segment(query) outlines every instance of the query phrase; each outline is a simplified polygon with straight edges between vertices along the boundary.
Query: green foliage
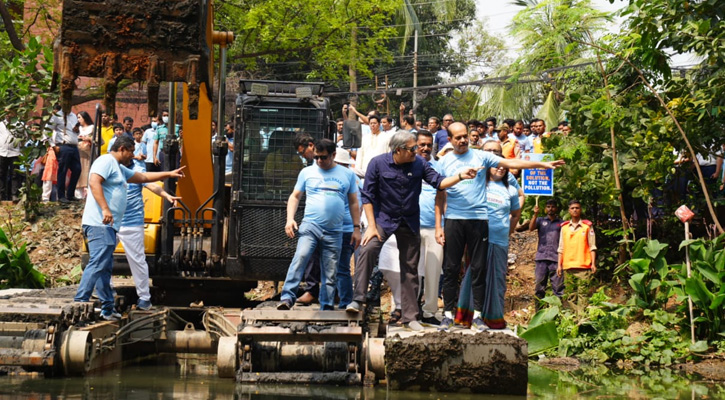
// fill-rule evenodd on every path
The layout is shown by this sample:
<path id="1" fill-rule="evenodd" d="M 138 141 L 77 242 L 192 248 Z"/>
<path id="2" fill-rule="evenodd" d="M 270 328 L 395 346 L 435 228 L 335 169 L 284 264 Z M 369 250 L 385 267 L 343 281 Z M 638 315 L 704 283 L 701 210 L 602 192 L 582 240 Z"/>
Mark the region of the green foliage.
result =
<path id="1" fill-rule="evenodd" d="M 3 230 L 0 228 L 0 289 L 13 288 L 40 288 L 44 287 L 45 279 L 44 275 L 37 270 L 30 260 L 25 244 L 19 244 L 13 243 Z"/>
<path id="2" fill-rule="evenodd" d="M 50 92 L 53 57 L 51 48 L 41 44 L 37 38 L 31 38 L 23 51 L 17 51 L 10 59 L 4 59 L 0 67 L 0 93 L 5 93 L 0 99 L 0 118 L 9 118 L 8 126 L 15 138 L 16 144 L 22 146 L 18 165 L 25 178 L 21 192 L 21 201 L 25 210 L 25 220 L 33 220 L 37 214 L 42 191 L 34 183 L 31 168 L 32 163 L 45 152 L 45 147 L 41 145 L 46 136 L 42 128 L 50 117 L 50 108 L 57 99 L 58 94 Z M 28 123 L 38 124 L 39 129 L 33 129 Z M 41 111 L 41 116 L 37 117 L 37 111 Z"/>
<path id="3" fill-rule="evenodd" d="M 679 279 L 685 282 L 684 293 L 680 290 L 678 292 L 682 305 L 679 310 L 684 313 L 687 309 L 685 301 L 685 295 L 690 296 L 695 307 L 694 316 L 697 337 L 711 341 L 725 336 L 725 326 L 723 326 L 723 318 L 725 314 L 725 286 L 723 282 L 725 278 L 725 235 L 721 235 L 712 241 L 699 239 L 682 241 L 680 249 L 688 247 L 692 269 L 691 277 L 687 278 L 686 266 L 680 266 Z"/>
<path id="4" fill-rule="evenodd" d="M 312 78 L 332 79 L 347 75 L 347 66 L 351 66 L 364 75 L 369 75 L 373 59 L 390 57 L 391 52 L 385 45 L 386 38 L 395 36 L 395 29 L 385 26 L 403 4 L 401 0 L 380 0 L 364 2 L 341 2 L 333 0 L 310 1 L 290 0 L 257 0 L 247 1 L 232 0 L 216 3 L 215 23 L 220 29 L 234 31 L 237 38 L 229 49 L 229 60 L 243 62 L 247 69 L 261 69 L 266 64 L 295 60 L 301 65 L 314 65 Z"/>
<path id="5" fill-rule="evenodd" d="M 665 281 L 669 274 L 670 269 L 665 258 L 669 245 L 653 240 L 640 239 L 635 245 L 633 251 L 633 258 L 629 260 L 628 265 L 632 273 L 628 282 L 634 292 L 633 299 L 635 305 L 643 309 L 665 308 L 663 307 L 672 294 L 672 289 Z"/>
<path id="6" fill-rule="evenodd" d="M 689 342 L 681 336 L 677 329 L 683 317 L 661 310 L 644 310 L 644 319 L 640 321 L 632 319 L 633 308 L 628 305 L 621 305 L 610 303 L 602 288 L 590 299 L 586 317 L 578 321 L 572 321 L 576 317 L 569 311 L 562 313 L 559 328 L 561 338 L 558 352 L 560 356 L 576 356 L 586 361 L 595 362 L 618 361 L 630 362 L 647 365 L 669 365 L 675 362 L 681 361 L 691 354 Z M 642 330 L 630 330 L 634 324 Z"/>
<path id="7" fill-rule="evenodd" d="M 711 240 L 687 240 L 682 242 L 679 249 L 689 248 L 693 274 L 688 279 L 685 265 L 668 265 L 666 257 L 670 246 L 655 240 L 640 239 L 633 247 L 633 258 L 618 268 L 615 274 L 626 279 L 632 289 L 631 298 L 624 304 L 612 303 L 602 287 L 590 297 L 585 312 L 577 314 L 565 307 L 555 298 L 547 298 L 542 301 L 550 306 L 540 311 L 533 317 L 527 330 L 523 330 L 520 336 L 530 341 L 530 346 L 537 350 L 561 356 L 575 356 L 583 360 L 594 362 L 618 361 L 647 365 L 666 365 L 687 360 L 709 351 L 712 345 L 720 349 L 725 331 L 722 320 L 725 313 L 725 234 Z M 688 307 L 688 295 L 695 306 L 696 342 L 691 343 Z M 558 342 L 552 339 L 542 326 L 556 323 Z M 675 306 L 669 305 L 674 298 Z"/>
<path id="8" fill-rule="evenodd" d="M 80 264 L 73 267 L 68 273 L 56 278 L 55 281 L 54 286 L 64 286 L 76 284 L 80 282 L 82 275 L 83 270 Z"/>

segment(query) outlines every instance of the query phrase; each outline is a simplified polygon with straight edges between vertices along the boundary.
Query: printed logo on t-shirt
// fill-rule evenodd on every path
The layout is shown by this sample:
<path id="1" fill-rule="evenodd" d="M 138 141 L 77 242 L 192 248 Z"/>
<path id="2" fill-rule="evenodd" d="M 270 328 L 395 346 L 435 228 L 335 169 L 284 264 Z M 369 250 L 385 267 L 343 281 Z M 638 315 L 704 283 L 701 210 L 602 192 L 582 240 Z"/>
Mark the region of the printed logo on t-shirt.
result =
<path id="1" fill-rule="evenodd" d="M 487 202 L 495 205 L 502 206 L 506 203 L 504 199 L 500 194 L 493 191 L 489 191 L 488 193 L 487 191 Z"/>

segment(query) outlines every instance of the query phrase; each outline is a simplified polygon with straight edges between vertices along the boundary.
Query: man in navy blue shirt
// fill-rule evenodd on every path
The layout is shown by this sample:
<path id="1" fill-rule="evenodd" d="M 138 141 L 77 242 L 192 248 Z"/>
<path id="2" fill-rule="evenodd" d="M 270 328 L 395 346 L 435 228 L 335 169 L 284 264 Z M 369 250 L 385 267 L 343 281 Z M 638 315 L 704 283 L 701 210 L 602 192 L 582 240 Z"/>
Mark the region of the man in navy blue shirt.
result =
<path id="1" fill-rule="evenodd" d="M 371 272 L 378 258 L 382 246 L 391 235 L 395 234 L 400 255 L 402 316 L 401 321 L 407 328 L 420 331 L 422 327 L 418 321 L 418 311 L 417 295 L 419 290 L 417 269 L 420 247 L 420 214 L 419 199 L 423 181 L 440 190 L 446 189 L 465 179 L 472 179 L 477 176 L 478 168 L 465 168 L 453 176 L 445 178 L 439 174 L 421 157 L 416 155 L 417 148 L 415 135 L 407 131 L 398 131 L 390 140 L 390 152 L 374 157 L 367 168 L 362 195 L 363 206 L 369 224 L 363 238 L 361 250 L 356 265 L 353 301 L 346 309 L 351 312 L 359 312 L 362 308 Z"/>
<path id="2" fill-rule="evenodd" d="M 535 258 L 535 294 L 538 299 L 544 298 L 546 291 L 548 281 L 551 281 L 553 294 L 559 297 L 563 296 L 564 282 L 563 277 L 557 276 L 556 271 L 558 264 L 558 251 L 562 220 L 559 217 L 559 211 L 556 199 L 548 199 L 545 207 L 546 217 L 538 217 L 539 206 L 535 205 L 529 228 L 530 231 L 538 230 L 538 243 L 537 252 Z"/>

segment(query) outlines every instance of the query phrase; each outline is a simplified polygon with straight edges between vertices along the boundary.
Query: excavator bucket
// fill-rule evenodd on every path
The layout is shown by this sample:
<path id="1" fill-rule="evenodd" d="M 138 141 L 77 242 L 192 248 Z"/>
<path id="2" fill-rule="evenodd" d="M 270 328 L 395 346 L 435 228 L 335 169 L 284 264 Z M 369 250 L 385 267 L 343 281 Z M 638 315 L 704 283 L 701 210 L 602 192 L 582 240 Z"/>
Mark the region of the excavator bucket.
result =
<path id="1" fill-rule="evenodd" d="M 212 66 L 211 39 L 212 33 L 209 0 L 64 0 L 61 34 L 55 45 L 56 62 L 55 72 L 60 74 L 61 94 L 61 105 L 65 113 L 70 111 L 77 77 L 94 77 L 104 79 L 104 105 L 107 113 L 112 115 L 115 109 L 115 97 L 121 80 L 145 81 L 148 92 L 148 108 L 150 116 L 158 113 L 158 95 L 161 82 L 187 82 L 189 99 L 188 106 L 190 119 L 197 119 L 198 114 L 199 88 L 202 82 L 206 84 L 207 95 L 211 101 L 211 82 Z"/>

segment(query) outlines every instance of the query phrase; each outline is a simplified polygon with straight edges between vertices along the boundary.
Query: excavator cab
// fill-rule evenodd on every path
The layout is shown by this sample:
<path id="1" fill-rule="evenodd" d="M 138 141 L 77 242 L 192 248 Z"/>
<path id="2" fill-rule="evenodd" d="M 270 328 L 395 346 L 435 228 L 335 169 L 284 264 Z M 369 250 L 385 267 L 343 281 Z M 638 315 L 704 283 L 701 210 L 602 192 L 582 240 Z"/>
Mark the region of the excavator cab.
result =
<path id="1" fill-rule="evenodd" d="M 286 220 L 286 202 L 293 190 L 299 173 L 310 162 L 298 154 L 293 140 L 297 134 L 308 134 L 318 141 L 332 136 L 329 99 L 322 97 L 323 83 L 310 83 L 243 80 L 236 98 L 235 115 L 234 168 L 232 177 L 226 272 L 231 277 L 258 280 L 284 280 L 296 246 L 296 239 L 289 239 L 284 232 Z M 304 203 L 298 207 L 297 220 L 301 220 L 304 208 Z"/>

